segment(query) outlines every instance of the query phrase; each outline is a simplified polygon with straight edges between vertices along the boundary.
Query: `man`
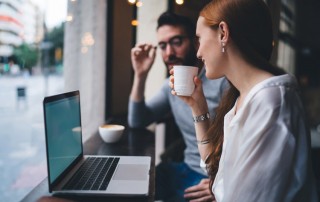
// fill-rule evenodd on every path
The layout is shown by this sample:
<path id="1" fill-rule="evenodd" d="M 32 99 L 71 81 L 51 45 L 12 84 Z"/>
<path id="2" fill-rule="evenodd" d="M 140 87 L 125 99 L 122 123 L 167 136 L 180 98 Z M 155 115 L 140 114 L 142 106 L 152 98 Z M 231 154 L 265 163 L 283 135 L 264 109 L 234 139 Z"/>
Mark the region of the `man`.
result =
<path id="1" fill-rule="evenodd" d="M 156 169 L 156 200 L 173 201 L 183 201 L 186 199 L 198 199 L 204 201 L 212 201 L 213 198 L 209 189 L 209 180 L 205 173 L 200 167 L 200 160 L 192 115 L 190 108 L 179 98 L 171 95 L 167 79 L 160 90 L 151 100 L 144 102 L 144 94 L 146 78 L 154 62 L 156 54 L 156 48 L 153 44 L 137 44 L 131 51 L 131 58 L 134 71 L 135 72 L 133 85 L 130 96 L 129 107 L 128 122 L 131 127 L 144 127 L 163 118 L 171 111 L 175 120 L 183 136 L 186 146 L 184 153 L 184 162 L 174 163 L 160 163 Z M 168 70 L 172 69 L 174 65 L 184 65 L 199 66 L 200 61 L 196 57 L 196 52 L 198 45 L 195 35 L 195 26 L 188 18 L 171 13 L 166 12 L 161 15 L 158 20 L 157 32 L 158 46 L 160 49 L 163 60 Z M 204 90 L 212 118 L 214 114 L 214 110 L 218 104 L 224 88 L 227 84 L 226 79 L 213 80 L 208 80 L 205 76 L 205 68 L 199 68 L 199 73 L 198 77 L 202 80 Z"/>

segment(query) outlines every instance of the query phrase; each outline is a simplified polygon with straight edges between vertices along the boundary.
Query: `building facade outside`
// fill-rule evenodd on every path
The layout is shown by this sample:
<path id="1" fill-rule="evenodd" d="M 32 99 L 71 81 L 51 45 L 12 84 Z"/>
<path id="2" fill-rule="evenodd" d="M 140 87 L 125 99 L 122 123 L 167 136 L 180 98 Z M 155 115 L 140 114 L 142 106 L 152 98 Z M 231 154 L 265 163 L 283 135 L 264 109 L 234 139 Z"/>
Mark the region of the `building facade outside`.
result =
<path id="1" fill-rule="evenodd" d="M 29 44 L 36 45 L 42 40 L 43 36 L 43 18 L 39 8 L 35 5 L 29 0 L 0 0 L 0 73 L 3 72 L 9 71 L 10 66 L 7 64 L 11 62 L 12 56 L 16 47 L 18 47 L 24 43 Z"/>
<path id="2" fill-rule="evenodd" d="M 8 57 L 12 55 L 14 47 L 21 45 L 23 41 L 22 37 L 24 26 L 22 22 L 22 12 L 21 3 L 23 3 L 19 0 L 0 0 L 0 56 L 3 57 Z"/>

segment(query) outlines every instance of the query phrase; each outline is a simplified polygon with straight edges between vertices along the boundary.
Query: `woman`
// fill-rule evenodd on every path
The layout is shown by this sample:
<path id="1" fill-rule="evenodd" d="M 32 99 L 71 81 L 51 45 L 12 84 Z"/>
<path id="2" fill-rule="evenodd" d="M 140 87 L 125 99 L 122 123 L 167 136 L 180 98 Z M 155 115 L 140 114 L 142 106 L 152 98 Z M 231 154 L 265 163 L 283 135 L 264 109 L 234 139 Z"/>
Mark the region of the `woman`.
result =
<path id="1" fill-rule="evenodd" d="M 202 162 L 206 167 L 211 180 L 211 188 L 217 201 L 239 201 L 243 202 L 258 201 L 317 201 L 317 195 L 314 183 L 310 159 L 310 143 L 309 132 L 305 122 L 303 108 L 297 90 L 297 85 L 295 79 L 280 69 L 273 67 L 268 61 L 271 55 L 273 39 L 271 18 L 266 4 L 261 0 L 212 0 L 201 12 L 197 24 L 197 34 L 200 44 L 197 55 L 206 65 L 206 76 L 210 79 L 216 79 L 225 76 L 232 85 L 220 103 L 212 123 L 210 121 L 207 104 L 203 93 L 200 79 L 195 77 L 194 81 L 196 86 L 194 93 L 189 97 L 181 97 L 191 108 L 194 116 L 197 139 Z M 174 75 L 170 79 L 170 85 L 174 90 Z M 176 94 L 173 89 L 171 94 Z"/>

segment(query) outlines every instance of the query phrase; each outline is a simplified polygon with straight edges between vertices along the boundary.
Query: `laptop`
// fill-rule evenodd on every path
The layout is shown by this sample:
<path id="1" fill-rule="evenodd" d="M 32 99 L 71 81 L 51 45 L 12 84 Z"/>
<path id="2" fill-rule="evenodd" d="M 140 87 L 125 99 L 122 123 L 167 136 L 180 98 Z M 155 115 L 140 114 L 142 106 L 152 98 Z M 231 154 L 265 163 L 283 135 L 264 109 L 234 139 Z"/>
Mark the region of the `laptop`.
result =
<path id="1" fill-rule="evenodd" d="M 103 156 L 83 155 L 83 147 L 82 143 L 80 99 L 80 95 L 79 91 L 74 91 L 52 96 L 45 97 L 43 102 L 47 161 L 49 192 L 57 194 L 73 194 L 127 196 L 139 196 L 148 195 L 149 189 L 149 175 L 151 158 L 147 156 Z"/>

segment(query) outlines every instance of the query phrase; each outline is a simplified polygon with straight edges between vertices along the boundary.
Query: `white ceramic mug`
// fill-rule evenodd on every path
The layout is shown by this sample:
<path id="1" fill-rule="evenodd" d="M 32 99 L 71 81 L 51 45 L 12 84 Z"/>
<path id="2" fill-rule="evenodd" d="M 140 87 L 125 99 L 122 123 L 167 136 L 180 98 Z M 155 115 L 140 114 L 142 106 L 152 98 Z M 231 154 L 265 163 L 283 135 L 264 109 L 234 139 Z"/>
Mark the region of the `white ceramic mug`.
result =
<path id="1" fill-rule="evenodd" d="M 115 124 L 105 124 L 99 127 L 99 133 L 104 142 L 110 143 L 115 142 L 117 142 L 121 137 L 125 128 L 124 126 Z"/>
<path id="2" fill-rule="evenodd" d="M 189 96 L 193 93 L 195 86 L 194 81 L 193 81 L 195 76 L 197 76 L 198 72 L 198 67 L 190 66 L 179 65 L 175 65 L 174 67 L 173 65 L 174 71 L 174 89 L 178 96 Z"/>

